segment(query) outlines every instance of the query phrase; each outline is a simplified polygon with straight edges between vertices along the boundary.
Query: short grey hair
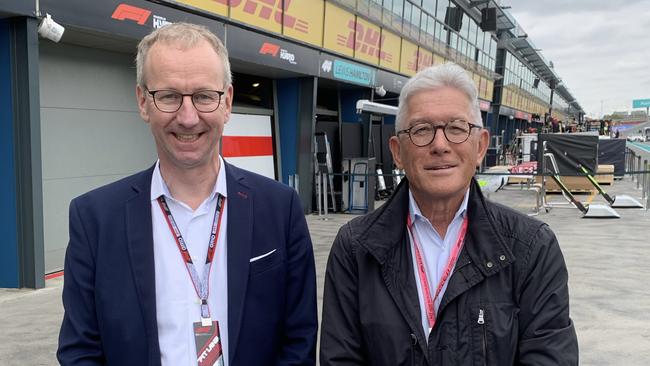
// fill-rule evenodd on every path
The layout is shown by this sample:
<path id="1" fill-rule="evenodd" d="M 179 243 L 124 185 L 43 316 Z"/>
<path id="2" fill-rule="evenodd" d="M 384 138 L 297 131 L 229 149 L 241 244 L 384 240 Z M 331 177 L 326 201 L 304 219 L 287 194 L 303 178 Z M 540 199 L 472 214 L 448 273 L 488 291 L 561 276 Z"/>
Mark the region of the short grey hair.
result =
<path id="1" fill-rule="evenodd" d="M 474 82 L 466 70 L 454 63 L 447 63 L 440 65 L 427 67 L 408 80 L 402 89 L 400 94 L 395 126 L 396 132 L 402 129 L 404 118 L 408 115 L 407 105 L 408 99 L 414 95 L 425 91 L 448 87 L 454 88 L 464 93 L 468 98 L 470 102 L 471 116 L 473 120 L 468 122 L 483 125 L 478 100 L 478 91 Z"/>
<path id="2" fill-rule="evenodd" d="M 202 41 L 207 41 L 213 48 L 222 62 L 223 70 L 224 88 L 230 87 L 232 80 L 228 52 L 221 40 L 211 31 L 205 26 L 182 22 L 169 24 L 155 30 L 143 38 L 137 46 L 136 64 L 137 84 L 145 88 L 146 78 L 144 74 L 144 66 L 148 53 L 153 45 L 158 42 L 179 45 L 185 50 L 192 48 Z"/>

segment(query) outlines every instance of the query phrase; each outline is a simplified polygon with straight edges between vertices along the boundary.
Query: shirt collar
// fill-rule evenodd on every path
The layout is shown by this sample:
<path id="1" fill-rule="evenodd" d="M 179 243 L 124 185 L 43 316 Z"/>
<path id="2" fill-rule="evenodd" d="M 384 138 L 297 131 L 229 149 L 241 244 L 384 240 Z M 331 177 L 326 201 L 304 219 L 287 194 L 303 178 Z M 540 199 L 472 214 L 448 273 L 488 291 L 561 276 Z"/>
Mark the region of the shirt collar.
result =
<path id="1" fill-rule="evenodd" d="M 159 159 L 156 163 L 152 176 L 150 200 L 157 200 L 162 195 L 168 198 L 173 199 L 168 187 L 161 175 L 159 166 L 160 162 Z M 212 200 L 218 193 L 227 198 L 227 186 L 225 170 L 225 166 L 223 158 L 219 156 L 220 167 L 216 181 L 208 200 Z"/>
<path id="2" fill-rule="evenodd" d="M 413 223 L 415 223 L 418 218 L 428 220 L 425 216 L 423 216 L 418 205 L 413 196 L 411 189 L 409 187 L 409 214 Z M 464 198 L 452 221 L 460 217 L 465 217 L 467 209 L 468 204 L 469 192 L 469 188 L 465 194 Z"/>

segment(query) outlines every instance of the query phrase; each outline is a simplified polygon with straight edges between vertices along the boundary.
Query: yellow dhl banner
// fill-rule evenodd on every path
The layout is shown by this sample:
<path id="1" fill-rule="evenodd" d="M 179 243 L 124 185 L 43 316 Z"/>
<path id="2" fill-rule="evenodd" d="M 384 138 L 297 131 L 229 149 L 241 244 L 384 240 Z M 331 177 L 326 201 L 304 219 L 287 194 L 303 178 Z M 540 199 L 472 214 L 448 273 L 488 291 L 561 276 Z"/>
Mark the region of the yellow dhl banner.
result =
<path id="1" fill-rule="evenodd" d="M 380 54 L 380 65 L 394 71 L 399 72 L 400 66 L 400 60 L 401 38 L 393 33 L 389 32 L 382 28 L 382 40 Z"/>
<path id="2" fill-rule="evenodd" d="M 323 47 L 347 56 L 353 57 L 354 53 L 354 31 L 350 32 L 350 26 L 354 30 L 356 27 L 356 22 L 355 15 L 344 10 L 327 2 L 325 5 L 325 17 L 324 28 Z M 352 38 L 350 34 L 352 32 Z"/>
<path id="3" fill-rule="evenodd" d="M 323 0 L 285 0 L 284 23 L 283 34 L 289 37 L 303 41 L 319 47 L 322 47 L 323 27 L 324 24 L 323 15 L 325 4 Z"/>
<path id="4" fill-rule="evenodd" d="M 404 74 L 411 76 L 417 72 L 418 54 L 418 46 L 410 42 L 403 39 L 402 42 L 401 54 L 400 71 Z"/>

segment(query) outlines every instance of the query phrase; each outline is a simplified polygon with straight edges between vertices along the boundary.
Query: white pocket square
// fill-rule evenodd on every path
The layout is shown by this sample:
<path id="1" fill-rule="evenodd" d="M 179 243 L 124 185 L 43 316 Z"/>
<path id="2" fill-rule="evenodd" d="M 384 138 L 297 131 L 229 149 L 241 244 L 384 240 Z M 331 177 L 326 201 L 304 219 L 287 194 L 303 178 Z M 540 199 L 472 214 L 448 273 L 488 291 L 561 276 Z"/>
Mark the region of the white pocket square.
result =
<path id="1" fill-rule="evenodd" d="M 274 249 L 269 252 L 259 256 L 254 257 L 249 260 L 250 263 L 257 261 L 266 257 L 274 253 L 278 249 Z"/>

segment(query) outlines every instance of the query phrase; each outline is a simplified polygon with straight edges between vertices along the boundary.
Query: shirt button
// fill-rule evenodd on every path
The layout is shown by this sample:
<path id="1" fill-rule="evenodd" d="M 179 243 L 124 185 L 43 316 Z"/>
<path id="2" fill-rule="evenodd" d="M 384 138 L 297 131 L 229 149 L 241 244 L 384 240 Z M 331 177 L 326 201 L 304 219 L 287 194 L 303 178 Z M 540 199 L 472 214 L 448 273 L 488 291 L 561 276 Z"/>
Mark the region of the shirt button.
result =
<path id="1" fill-rule="evenodd" d="M 491 262 L 487 262 L 486 265 L 488 268 L 492 268 L 493 267 L 493 263 Z"/>
<path id="2" fill-rule="evenodd" d="M 502 255 L 498 258 L 502 261 L 505 261 L 506 258 L 505 255 Z"/>

